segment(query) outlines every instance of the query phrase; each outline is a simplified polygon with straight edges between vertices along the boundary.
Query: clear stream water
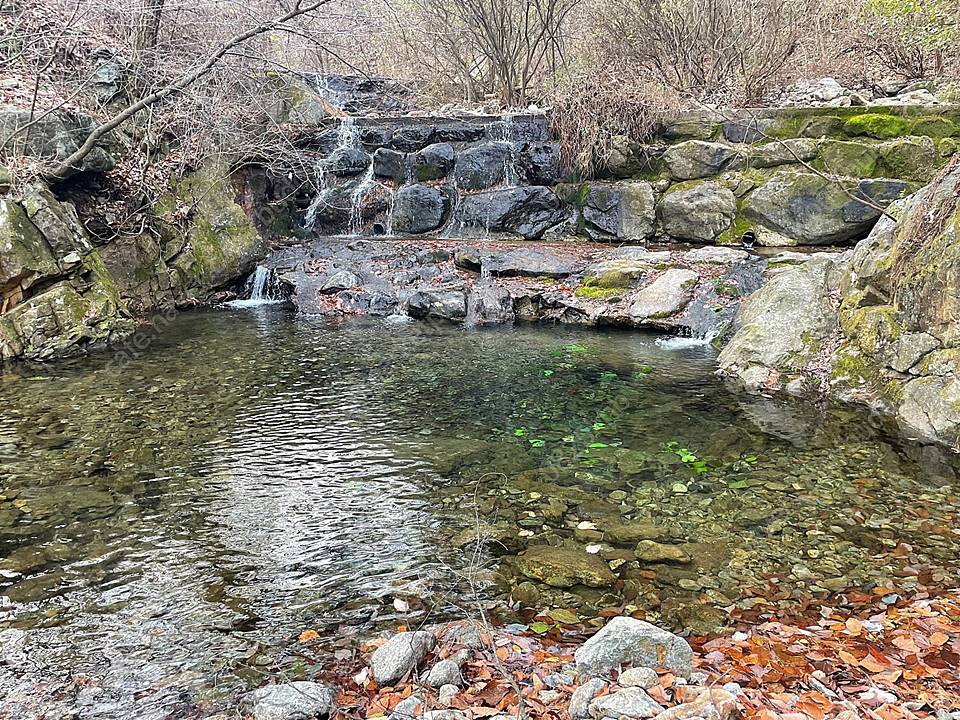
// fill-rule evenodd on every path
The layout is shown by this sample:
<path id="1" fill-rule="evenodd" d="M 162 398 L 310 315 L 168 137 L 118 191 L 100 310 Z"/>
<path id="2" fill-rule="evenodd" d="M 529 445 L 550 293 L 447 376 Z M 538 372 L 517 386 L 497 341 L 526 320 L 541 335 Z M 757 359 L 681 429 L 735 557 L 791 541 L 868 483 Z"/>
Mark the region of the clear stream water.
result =
<path id="1" fill-rule="evenodd" d="M 610 588 L 551 588 L 522 577 L 508 555 L 479 573 L 491 599 L 506 605 L 510 595 L 536 608 L 569 607 L 588 619 L 600 607 L 636 605 L 669 626 L 702 629 L 723 624 L 730 607 L 749 608 L 759 588 L 771 588 L 782 605 L 842 589 L 956 584 L 958 483 L 949 455 L 887 435 L 877 419 L 858 411 L 733 394 L 714 375 L 714 353 L 706 347 L 663 348 L 649 335 L 554 328 L 478 330 L 366 320 L 333 323 L 296 317 L 283 305 L 182 314 L 165 332 L 144 332 L 142 347 L 46 366 L 17 366 L 0 375 L 0 717 L 33 717 L 73 709 L 83 718 L 200 717 L 229 707 L 240 690 L 278 676 L 301 677 L 317 670 L 297 656 L 296 636 L 310 627 L 332 644 L 348 634 L 411 618 L 394 610 L 393 598 L 424 598 L 438 617 L 452 610 L 469 554 L 457 548 L 477 517 L 518 542 L 585 547 L 590 526 L 631 519 L 657 523 L 695 559 L 688 565 L 637 565 L 630 546 L 600 546 L 620 577 Z"/>

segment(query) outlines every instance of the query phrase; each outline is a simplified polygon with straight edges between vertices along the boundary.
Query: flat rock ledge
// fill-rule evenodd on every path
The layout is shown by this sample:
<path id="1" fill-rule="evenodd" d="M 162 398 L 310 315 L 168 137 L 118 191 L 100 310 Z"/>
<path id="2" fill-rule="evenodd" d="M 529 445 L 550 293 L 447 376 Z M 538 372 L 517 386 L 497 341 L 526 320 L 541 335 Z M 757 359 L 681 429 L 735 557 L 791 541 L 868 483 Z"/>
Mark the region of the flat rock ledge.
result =
<path id="1" fill-rule="evenodd" d="M 637 245 L 612 248 L 583 243 L 526 243 L 425 240 L 358 240 L 322 238 L 302 246 L 276 250 L 266 261 L 286 287 L 296 308 L 304 314 L 327 316 L 359 315 L 412 317 L 420 320 L 471 325 L 510 325 L 518 322 L 642 328 L 711 340 L 726 334 L 741 302 L 761 286 L 767 260 L 735 248 L 649 249 Z"/>

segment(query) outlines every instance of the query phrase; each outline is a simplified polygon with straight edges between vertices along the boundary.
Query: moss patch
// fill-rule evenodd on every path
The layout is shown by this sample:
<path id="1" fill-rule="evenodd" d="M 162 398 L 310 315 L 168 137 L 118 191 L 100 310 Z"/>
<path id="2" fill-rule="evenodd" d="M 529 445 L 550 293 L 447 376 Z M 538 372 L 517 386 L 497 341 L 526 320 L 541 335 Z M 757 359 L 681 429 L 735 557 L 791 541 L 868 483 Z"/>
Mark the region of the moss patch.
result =
<path id="1" fill-rule="evenodd" d="M 575 296 L 586 299 L 608 299 L 622 295 L 628 292 L 628 288 L 622 287 L 609 287 L 593 286 L 585 284 L 575 290 Z"/>
<path id="2" fill-rule="evenodd" d="M 910 126 L 908 121 L 901 117 L 877 113 L 867 113 L 847 119 L 842 128 L 846 134 L 853 136 L 865 136 L 883 140 L 890 139 L 909 134 Z"/>

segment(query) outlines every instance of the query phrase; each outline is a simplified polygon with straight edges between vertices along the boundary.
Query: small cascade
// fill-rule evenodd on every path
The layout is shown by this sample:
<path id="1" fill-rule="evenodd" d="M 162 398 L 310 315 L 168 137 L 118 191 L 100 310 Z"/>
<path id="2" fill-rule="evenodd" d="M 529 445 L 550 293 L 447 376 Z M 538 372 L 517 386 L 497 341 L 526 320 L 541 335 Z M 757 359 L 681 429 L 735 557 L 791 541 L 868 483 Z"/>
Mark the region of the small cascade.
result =
<path id="1" fill-rule="evenodd" d="M 504 158 L 504 186 L 510 188 L 518 186 L 520 182 L 519 172 L 516 163 L 516 147 L 514 142 L 515 132 L 515 127 L 514 114 L 506 113 L 501 116 L 501 126 L 500 137 L 497 142 L 506 148 L 506 152 Z"/>
<path id="2" fill-rule="evenodd" d="M 248 278 L 245 285 L 246 299 L 239 299 L 226 303 L 230 307 L 246 308 L 286 302 L 283 292 L 281 283 L 275 271 L 269 268 L 258 265 L 255 270 Z"/>
<path id="3" fill-rule="evenodd" d="M 363 202 L 367 193 L 377 184 L 375 180 L 373 164 L 372 160 L 361 180 L 351 194 L 351 204 L 348 231 L 349 235 L 356 236 L 361 234 L 363 227 Z M 388 219 L 388 223 L 393 222 Z"/>
<path id="4" fill-rule="evenodd" d="M 329 167 L 331 162 L 343 151 L 359 146 L 359 133 L 354 117 L 344 117 L 338 126 L 334 147 L 326 157 L 319 160 L 315 168 L 317 193 L 306 211 L 304 226 L 307 230 L 313 229 L 317 214 L 328 202 L 333 186 L 333 180 Z M 367 172 L 372 182 L 373 174 L 372 163 Z"/>

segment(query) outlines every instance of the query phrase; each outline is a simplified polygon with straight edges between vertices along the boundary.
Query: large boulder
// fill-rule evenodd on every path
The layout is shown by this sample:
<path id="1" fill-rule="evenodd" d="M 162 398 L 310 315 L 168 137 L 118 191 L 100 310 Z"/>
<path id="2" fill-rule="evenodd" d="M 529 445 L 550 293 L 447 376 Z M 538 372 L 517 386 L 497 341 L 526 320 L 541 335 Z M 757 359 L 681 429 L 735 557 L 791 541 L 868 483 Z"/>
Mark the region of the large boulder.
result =
<path id="1" fill-rule="evenodd" d="M 582 550 L 541 545 L 529 547 L 524 554 L 516 557 L 516 565 L 521 574 L 529 578 L 537 580 L 553 587 L 568 588 L 579 584 L 599 588 L 612 586 L 616 579 L 607 564 L 597 555 L 589 554 Z"/>
<path id="2" fill-rule="evenodd" d="M 525 143 L 519 154 L 518 163 L 520 171 L 527 184 L 534 185 L 554 185 L 561 177 L 561 173 L 558 149 L 556 143 L 538 142 Z"/>
<path id="3" fill-rule="evenodd" d="M 555 251 L 547 249 L 517 248 L 504 252 L 497 252 L 485 254 L 481 258 L 482 269 L 495 276 L 518 276 L 561 278 L 577 273 L 580 267 L 579 263 L 568 257 L 558 255 Z"/>
<path id="4" fill-rule="evenodd" d="M 682 638 L 647 622 L 623 616 L 613 618 L 599 631 L 584 643 L 575 653 L 575 660 L 578 671 L 589 676 L 607 676 L 618 667 L 647 667 L 655 669 L 663 668 L 685 678 L 692 672 L 693 653 L 689 644 Z"/>
<path id="5" fill-rule="evenodd" d="M 439 179 L 445 177 L 454 165 L 455 153 L 453 146 L 448 143 L 434 143 L 411 155 L 413 178 L 420 182 Z"/>
<path id="6" fill-rule="evenodd" d="M 843 271 L 842 258 L 812 260 L 802 265 L 784 269 L 743 303 L 735 321 L 735 332 L 719 356 L 718 362 L 721 373 L 738 378 L 748 388 L 761 388 L 770 381 L 771 375 L 802 373 L 808 364 L 823 348 L 827 339 L 837 327 L 838 315 L 837 303 L 831 296 Z"/>
<path id="7" fill-rule="evenodd" d="M 708 243 L 715 240 L 730 227 L 737 212 L 736 198 L 731 190 L 715 182 L 703 182 L 691 185 L 680 185 L 670 189 L 661 199 L 657 209 L 659 219 L 665 233 L 674 239 Z"/>
<path id="8" fill-rule="evenodd" d="M 28 110 L 0 109 L 0 142 L 7 156 L 27 156 L 51 165 L 64 161 L 80 147 L 96 127 L 96 121 L 91 117 L 63 110 L 35 115 Z M 86 171 L 110 171 L 116 164 L 109 135 L 100 141 L 73 172 Z"/>
<path id="9" fill-rule="evenodd" d="M 320 683 L 308 681 L 295 681 L 287 683 L 271 685 L 255 690 L 245 695 L 242 702 L 243 709 L 254 720 L 323 720 L 336 714 L 336 692 L 331 688 Z"/>
<path id="10" fill-rule="evenodd" d="M 653 282 L 638 293 L 628 311 L 632 322 L 639 324 L 650 324 L 678 313 L 689 303 L 693 296 L 693 290 L 699 279 L 698 273 L 688 269 L 675 268 L 666 271 Z"/>
<path id="11" fill-rule="evenodd" d="M 882 209 L 908 192 L 911 186 L 905 181 L 883 179 L 834 181 L 814 173 L 778 173 L 748 196 L 743 208 L 745 219 L 754 224 L 760 244 L 775 245 L 803 244 L 822 245 L 843 243 L 866 235 L 882 214 Z"/>
<path id="12" fill-rule="evenodd" d="M 663 161 L 674 180 L 683 181 L 715 176 L 734 165 L 739 156 L 736 149 L 726 144 L 696 140 L 689 140 L 669 147 L 663 154 Z"/>
<path id="13" fill-rule="evenodd" d="M 484 236 L 492 232 L 504 232 L 522 236 L 526 239 L 537 239 L 560 220 L 560 200 L 550 188 L 535 186 L 523 186 L 467 195 L 462 198 L 459 214 L 461 233 Z"/>
<path id="14" fill-rule="evenodd" d="M 425 631 L 401 632 L 391 637 L 373 653 L 370 659 L 370 666 L 373 678 L 379 685 L 388 685 L 399 680 L 412 670 L 416 668 L 436 644 L 436 638 L 433 633 Z"/>
<path id="15" fill-rule="evenodd" d="M 407 180 L 410 174 L 408 163 L 408 157 L 406 153 L 389 148 L 380 147 L 373 153 L 373 171 L 376 176 L 389 178 L 398 182 L 403 182 Z"/>
<path id="16" fill-rule="evenodd" d="M 25 292 L 36 282 L 60 274 L 60 268 L 50 246 L 41 232 L 31 221 L 22 205 L 10 198 L 0 198 L 0 290 L 6 294 L 18 287 Z"/>
<path id="17" fill-rule="evenodd" d="M 457 155 L 454 170 L 454 177 L 457 187 L 464 190 L 482 190 L 499 184 L 505 181 L 507 168 L 514 150 L 511 144 L 504 142 L 494 142 L 483 144 L 463 150 Z"/>
<path id="18" fill-rule="evenodd" d="M 444 223 L 449 207 L 449 199 L 440 189 L 424 184 L 416 184 L 403 187 L 396 192 L 392 214 L 392 228 L 394 232 L 409 234 L 418 234 L 436 230 Z"/>
<path id="19" fill-rule="evenodd" d="M 507 289 L 490 284 L 478 284 L 473 287 L 468 297 L 468 320 L 478 325 L 499 324 L 512 324 L 515 319 L 512 297 Z"/>
<path id="20" fill-rule="evenodd" d="M 409 315 L 418 319 L 435 318 L 457 322 L 463 320 L 467 314 L 467 301 L 464 292 L 457 290 L 442 290 L 424 289 L 416 292 L 409 298 L 407 308 Z"/>
<path id="21" fill-rule="evenodd" d="M 572 209 L 577 233 L 596 240 L 646 240 L 653 236 L 655 229 L 655 199 L 652 186 L 643 180 L 630 182 L 602 183 L 595 182 L 560 186 L 558 191 L 565 204 Z"/>

